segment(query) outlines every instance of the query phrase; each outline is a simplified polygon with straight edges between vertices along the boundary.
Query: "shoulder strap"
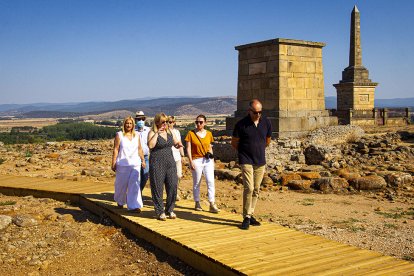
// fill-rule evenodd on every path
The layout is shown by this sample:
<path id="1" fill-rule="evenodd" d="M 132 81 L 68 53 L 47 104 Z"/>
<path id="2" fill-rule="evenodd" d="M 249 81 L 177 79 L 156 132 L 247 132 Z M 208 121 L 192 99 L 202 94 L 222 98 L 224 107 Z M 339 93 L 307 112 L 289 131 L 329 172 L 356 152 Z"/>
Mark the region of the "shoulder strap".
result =
<path id="1" fill-rule="evenodd" d="M 199 136 L 196 134 L 195 130 L 192 130 L 192 131 L 199 141 L 201 145 L 204 152 L 204 156 L 206 154 L 206 150 L 205 150 L 203 145 L 201 141 Z"/>

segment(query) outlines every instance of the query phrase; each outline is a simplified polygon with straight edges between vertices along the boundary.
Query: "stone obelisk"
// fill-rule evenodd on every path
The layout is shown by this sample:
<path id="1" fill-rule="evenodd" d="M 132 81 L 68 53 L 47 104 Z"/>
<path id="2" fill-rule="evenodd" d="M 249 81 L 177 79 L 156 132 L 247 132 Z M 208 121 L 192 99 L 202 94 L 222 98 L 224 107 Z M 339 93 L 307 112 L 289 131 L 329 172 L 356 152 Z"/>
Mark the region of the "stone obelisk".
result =
<path id="1" fill-rule="evenodd" d="M 334 84 L 334 86 L 337 90 L 337 107 L 339 120 L 341 123 L 350 124 L 351 122 L 348 115 L 350 110 L 372 110 L 374 107 L 374 99 L 375 87 L 379 84 L 372 82 L 369 78 L 369 72 L 362 64 L 361 38 L 360 31 L 360 14 L 357 6 L 354 6 L 351 16 L 350 43 L 349 60 L 349 66 L 345 68 L 342 74 L 342 79 L 338 84 Z"/>

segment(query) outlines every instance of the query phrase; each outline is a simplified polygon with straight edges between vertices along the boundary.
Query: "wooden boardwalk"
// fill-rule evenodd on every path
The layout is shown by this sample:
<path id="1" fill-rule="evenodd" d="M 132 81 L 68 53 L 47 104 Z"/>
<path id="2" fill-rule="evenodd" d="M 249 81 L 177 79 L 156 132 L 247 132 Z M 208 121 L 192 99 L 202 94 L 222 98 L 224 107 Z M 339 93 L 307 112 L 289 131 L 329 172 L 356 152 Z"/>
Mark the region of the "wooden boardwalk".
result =
<path id="1" fill-rule="evenodd" d="M 223 211 L 218 214 L 193 211 L 193 202 L 184 200 L 177 202 L 176 213 L 178 218 L 174 220 L 160 221 L 155 219 L 148 188 L 144 189 L 144 202 L 145 206 L 140 214 L 133 214 L 123 209 L 118 209 L 113 201 L 113 183 L 78 182 L 38 178 L 7 176 L 0 176 L 0 193 L 11 195 L 33 195 L 37 197 L 48 197 L 60 200 L 70 200 L 100 215 L 108 216 L 117 224 L 126 228 L 135 235 L 148 241 L 170 254 L 176 256 L 190 265 L 211 275 L 350 275 L 414 275 L 414 264 L 375 252 L 361 249 L 297 231 L 271 223 L 264 223 L 259 227 L 252 227 L 247 231 L 239 229 L 241 221 L 240 215 L 229 213 Z"/>

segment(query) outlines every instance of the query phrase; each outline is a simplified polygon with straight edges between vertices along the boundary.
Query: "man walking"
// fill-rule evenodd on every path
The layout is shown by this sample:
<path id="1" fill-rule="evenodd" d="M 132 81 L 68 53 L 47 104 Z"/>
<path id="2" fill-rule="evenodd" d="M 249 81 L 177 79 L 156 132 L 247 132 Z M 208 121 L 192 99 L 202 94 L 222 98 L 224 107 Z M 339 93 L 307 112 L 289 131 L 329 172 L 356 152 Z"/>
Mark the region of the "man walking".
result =
<path id="1" fill-rule="evenodd" d="M 243 221 L 240 229 L 247 230 L 250 225 L 259 226 L 260 224 L 253 216 L 254 210 L 257 202 L 261 184 L 265 170 L 266 159 L 265 158 L 265 149 L 269 144 L 271 140 L 272 129 L 270 121 L 266 117 L 262 116 L 262 105 L 259 100 L 253 99 L 249 104 L 248 115 L 236 123 L 233 133 L 231 144 L 238 152 L 239 165 L 241 165 L 244 190 L 243 193 Z"/>
<path id="2" fill-rule="evenodd" d="M 141 168 L 141 173 L 140 171 L 141 179 L 140 183 L 141 195 L 144 188 L 149 177 L 149 150 L 147 142 L 148 136 L 148 135 L 150 128 L 146 126 L 145 127 L 145 122 L 146 118 L 144 112 L 142 111 L 138 111 L 135 116 L 136 130 L 140 137 L 141 144 L 142 150 L 143 148 L 144 157 L 146 164 L 145 168 Z"/>

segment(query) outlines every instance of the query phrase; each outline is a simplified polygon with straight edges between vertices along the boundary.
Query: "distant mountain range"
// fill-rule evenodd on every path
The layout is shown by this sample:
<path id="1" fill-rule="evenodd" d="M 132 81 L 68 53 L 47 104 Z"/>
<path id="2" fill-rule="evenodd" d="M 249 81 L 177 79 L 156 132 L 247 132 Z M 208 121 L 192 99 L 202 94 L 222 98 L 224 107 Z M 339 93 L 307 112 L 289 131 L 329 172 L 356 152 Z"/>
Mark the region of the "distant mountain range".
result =
<path id="1" fill-rule="evenodd" d="M 149 116 L 153 116 L 159 112 L 164 112 L 168 114 L 181 115 L 193 115 L 204 114 L 208 115 L 217 114 L 233 114 L 237 106 L 237 101 L 235 96 L 226 96 L 224 97 L 207 97 L 203 98 L 193 97 L 148 98 L 142 99 L 124 100 L 108 102 L 60 103 L 62 104 L 50 103 L 22 104 L 0 104 L 0 116 L 6 116 L 29 117 L 33 118 L 40 117 L 75 117 L 116 111 L 120 110 L 134 112 L 138 110 L 143 110 Z M 375 99 L 375 106 L 380 108 L 389 107 L 410 107 L 414 111 L 414 98 L 397 98 L 393 99 Z M 325 104 L 327 109 L 331 109 L 336 108 L 336 97 L 325 97 Z"/>
<path id="2" fill-rule="evenodd" d="M 73 103 L 50 104 L 46 103 L 28 104 L 6 104 L 0 105 L 0 116 L 37 117 L 74 117 L 86 115 L 97 114 L 120 110 L 127 110 L 133 112 L 141 109 L 147 116 L 154 116 L 156 113 L 163 112 L 167 114 L 181 115 L 214 114 L 232 114 L 236 108 L 236 97 L 207 97 L 203 98 L 191 97 L 152 98 L 128 100 L 124 100 L 109 102 L 95 102 Z"/>

